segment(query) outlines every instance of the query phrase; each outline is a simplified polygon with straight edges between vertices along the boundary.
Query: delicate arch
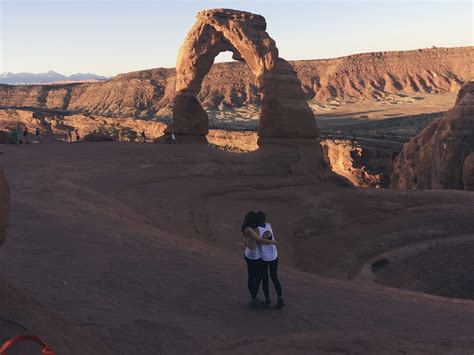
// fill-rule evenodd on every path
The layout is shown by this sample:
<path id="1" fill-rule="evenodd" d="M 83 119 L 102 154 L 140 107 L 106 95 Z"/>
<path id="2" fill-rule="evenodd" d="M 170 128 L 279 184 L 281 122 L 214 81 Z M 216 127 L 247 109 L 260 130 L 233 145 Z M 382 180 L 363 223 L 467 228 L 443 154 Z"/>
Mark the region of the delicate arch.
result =
<path id="1" fill-rule="evenodd" d="M 216 56 L 222 51 L 232 51 L 234 59 L 245 61 L 256 76 L 261 96 L 261 109 L 259 125 L 259 136 L 274 138 L 314 138 L 319 136 L 314 116 L 304 97 L 299 80 L 292 66 L 283 59 L 278 57 L 278 50 L 273 39 L 266 33 L 266 20 L 261 16 L 247 12 L 225 9 L 212 9 L 198 13 L 196 22 L 188 34 L 179 51 L 176 68 L 176 95 L 173 113 L 173 127 L 177 134 L 204 135 L 208 133 L 208 116 L 197 99 L 204 77 L 210 70 Z"/>

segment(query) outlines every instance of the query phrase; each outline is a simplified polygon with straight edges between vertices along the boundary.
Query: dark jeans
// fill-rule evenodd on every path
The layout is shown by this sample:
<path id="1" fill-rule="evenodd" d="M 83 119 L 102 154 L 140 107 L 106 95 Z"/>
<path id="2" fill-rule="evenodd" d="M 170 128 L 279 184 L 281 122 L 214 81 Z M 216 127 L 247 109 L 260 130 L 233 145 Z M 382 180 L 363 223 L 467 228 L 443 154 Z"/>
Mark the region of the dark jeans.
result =
<path id="1" fill-rule="evenodd" d="M 261 281 L 262 281 L 262 267 L 264 263 L 261 259 L 255 260 L 250 259 L 245 256 L 245 260 L 247 264 L 248 278 L 248 288 L 252 298 L 256 298 L 257 296 Z"/>
<path id="2" fill-rule="evenodd" d="M 278 258 L 272 261 L 263 261 L 264 265 L 264 269 L 262 277 L 262 287 L 266 298 L 269 298 L 269 281 L 268 270 L 278 296 L 278 298 L 282 298 L 282 291 L 280 283 L 277 276 L 278 268 Z"/>

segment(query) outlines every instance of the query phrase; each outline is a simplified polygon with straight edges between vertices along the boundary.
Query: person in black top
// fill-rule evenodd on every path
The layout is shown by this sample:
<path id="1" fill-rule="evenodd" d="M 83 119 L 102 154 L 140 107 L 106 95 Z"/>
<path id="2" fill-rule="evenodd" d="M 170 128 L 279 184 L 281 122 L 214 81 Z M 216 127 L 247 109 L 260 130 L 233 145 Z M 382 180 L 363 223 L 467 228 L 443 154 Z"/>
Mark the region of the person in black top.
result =
<path id="1" fill-rule="evenodd" d="M 27 144 L 30 144 L 29 139 L 29 133 L 27 127 L 25 127 L 23 133 L 23 135 L 25 139 Z"/>
<path id="2" fill-rule="evenodd" d="M 41 133 L 39 129 L 40 128 L 36 128 L 35 130 L 35 134 L 38 141 L 38 142 L 42 143 L 43 142 L 41 137 Z"/>

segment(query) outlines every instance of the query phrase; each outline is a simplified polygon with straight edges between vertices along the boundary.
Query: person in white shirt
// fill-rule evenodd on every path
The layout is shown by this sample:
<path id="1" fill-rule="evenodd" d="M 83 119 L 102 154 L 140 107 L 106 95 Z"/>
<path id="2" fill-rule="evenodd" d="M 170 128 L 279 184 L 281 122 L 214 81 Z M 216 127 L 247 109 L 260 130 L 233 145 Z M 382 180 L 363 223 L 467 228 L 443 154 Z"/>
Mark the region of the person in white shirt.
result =
<path id="1" fill-rule="evenodd" d="M 258 292 L 263 275 L 264 269 L 266 272 L 266 265 L 260 257 L 260 254 L 258 246 L 261 243 L 268 245 L 277 243 L 274 241 L 269 241 L 261 239 L 256 232 L 256 213 L 253 211 L 249 211 L 245 216 L 244 221 L 242 225 L 241 230 L 245 238 L 245 242 L 246 248 L 244 253 L 244 257 L 247 265 L 248 277 L 247 285 L 251 296 L 250 308 L 265 308 L 264 303 L 257 298 Z"/>
<path id="2" fill-rule="evenodd" d="M 265 303 L 268 308 L 271 303 L 269 292 L 269 283 L 268 270 L 278 296 L 277 304 L 275 308 L 280 309 L 285 305 L 282 295 L 282 289 L 278 277 L 278 251 L 275 244 L 269 244 L 259 243 L 258 246 L 261 258 L 265 264 L 262 279 L 262 286 L 265 296 Z M 270 223 L 266 223 L 266 217 L 264 212 L 260 211 L 257 214 L 257 221 L 259 237 L 263 240 L 275 242 L 275 237 Z"/>

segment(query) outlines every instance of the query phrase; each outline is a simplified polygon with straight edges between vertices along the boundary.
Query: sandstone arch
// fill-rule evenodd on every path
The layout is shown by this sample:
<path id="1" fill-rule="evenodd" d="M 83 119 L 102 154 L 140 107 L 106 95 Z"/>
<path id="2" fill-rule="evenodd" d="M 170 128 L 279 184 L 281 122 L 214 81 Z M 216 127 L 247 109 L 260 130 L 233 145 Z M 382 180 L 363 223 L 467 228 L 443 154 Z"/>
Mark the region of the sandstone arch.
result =
<path id="1" fill-rule="evenodd" d="M 232 51 L 234 59 L 245 61 L 257 78 L 257 82 L 261 93 L 261 109 L 259 127 L 259 136 L 271 138 L 317 138 L 318 132 L 313 113 L 305 100 L 300 83 L 292 66 L 283 59 L 278 57 L 278 50 L 273 39 L 266 33 L 266 22 L 264 17 L 247 12 L 225 9 L 212 9 L 197 13 L 197 21 L 189 32 L 179 51 L 176 68 L 176 95 L 173 113 L 173 127 L 178 134 L 189 135 L 205 135 L 208 131 L 208 116 L 197 99 L 203 79 L 210 69 L 216 56 L 222 51 Z"/>

